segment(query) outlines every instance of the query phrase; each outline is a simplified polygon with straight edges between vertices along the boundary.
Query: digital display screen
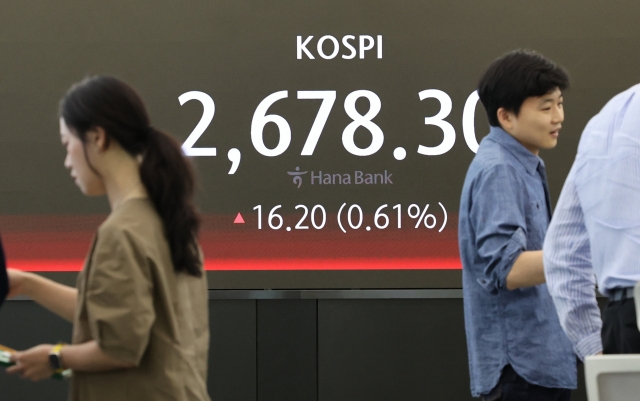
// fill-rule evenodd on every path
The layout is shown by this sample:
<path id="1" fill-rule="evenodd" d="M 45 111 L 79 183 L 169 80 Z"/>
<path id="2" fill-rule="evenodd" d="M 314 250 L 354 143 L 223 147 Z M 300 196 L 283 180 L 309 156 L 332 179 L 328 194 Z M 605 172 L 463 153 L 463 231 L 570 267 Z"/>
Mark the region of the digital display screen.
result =
<path id="1" fill-rule="evenodd" d="M 625 12 L 616 13 L 616 24 L 589 24 L 611 10 L 603 4 L 585 8 L 581 1 L 547 2 L 554 12 L 544 13 L 545 4 L 512 3 L 502 12 L 497 1 L 458 2 L 440 1 L 375 2 L 355 0 L 305 2 L 281 1 L 220 1 L 164 4 L 125 2 L 93 3 L 5 2 L 0 17 L 0 223 L 9 265 L 31 271 L 66 272 L 80 270 L 96 229 L 110 211 L 105 198 L 84 198 L 63 166 L 64 151 L 59 141 L 57 103 L 71 84 L 93 74 L 110 74 L 129 82 L 144 98 L 154 126 L 176 137 L 196 166 L 200 185 L 197 202 L 204 218 L 200 237 L 212 288 L 396 288 L 459 287 L 461 266 L 457 243 L 457 216 L 463 179 L 481 139 L 488 133 L 487 118 L 474 89 L 489 62 L 515 48 L 533 48 L 569 69 L 573 86 L 565 95 L 566 118 L 556 149 L 540 153 L 547 165 L 553 204 L 571 165 L 582 128 L 612 95 L 640 81 L 635 55 L 640 48 L 639 5 L 629 2 Z"/>

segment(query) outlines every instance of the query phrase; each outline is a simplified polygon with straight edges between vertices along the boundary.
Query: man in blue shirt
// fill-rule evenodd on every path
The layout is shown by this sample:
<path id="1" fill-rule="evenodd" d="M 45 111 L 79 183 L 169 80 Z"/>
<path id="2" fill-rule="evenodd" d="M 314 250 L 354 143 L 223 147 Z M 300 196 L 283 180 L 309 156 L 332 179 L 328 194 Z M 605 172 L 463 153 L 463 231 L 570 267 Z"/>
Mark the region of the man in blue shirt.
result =
<path id="1" fill-rule="evenodd" d="M 574 163 L 560 195 L 557 212 L 552 221 L 544 244 L 546 277 L 561 323 L 580 358 L 596 354 L 640 353 L 640 333 L 637 324 L 633 287 L 640 279 L 640 83 L 619 94 L 609 101 L 599 113 L 590 120 L 582 134 Z M 601 320 L 595 294 L 596 278 L 599 291 L 610 298 Z"/>
<path id="2" fill-rule="evenodd" d="M 551 217 L 551 207 L 544 163 L 538 156 L 538 150 L 555 148 L 564 117 L 562 92 L 569 84 L 566 71 L 537 53 L 526 51 L 513 51 L 493 62 L 480 80 L 478 94 L 486 110 L 491 127 L 489 135 L 483 139 L 477 153 L 468 170 L 462 192 L 459 216 L 459 241 L 463 272 L 464 310 L 472 394 L 487 400 L 569 400 L 577 382 L 576 359 L 569 341 L 562 330 L 544 279 L 542 248 L 545 233 Z"/>

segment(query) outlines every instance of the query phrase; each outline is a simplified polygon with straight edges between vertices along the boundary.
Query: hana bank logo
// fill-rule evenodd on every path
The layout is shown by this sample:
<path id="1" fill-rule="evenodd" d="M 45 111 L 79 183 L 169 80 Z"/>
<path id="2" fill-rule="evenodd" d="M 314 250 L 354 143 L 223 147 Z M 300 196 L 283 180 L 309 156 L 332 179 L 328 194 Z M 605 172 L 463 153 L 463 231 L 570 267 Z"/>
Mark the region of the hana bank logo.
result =
<path id="1" fill-rule="evenodd" d="M 393 185 L 392 177 L 394 175 L 387 170 L 376 172 L 366 172 L 357 170 L 352 173 L 329 173 L 321 171 L 300 171 L 300 167 L 296 167 L 294 171 L 288 171 L 287 174 L 293 177 L 293 182 L 299 189 L 303 182 L 303 175 L 310 173 L 310 184 L 315 185 Z"/>
<path id="2" fill-rule="evenodd" d="M 308 173 L 308 171 L 300 172 L 300 168 L 296 167 L 295 172 L 287 172 L 288 175 L 293 176 L 293 184 L 297 184 L 297 188 L 301 188 L 299 187 L 301 186 L 303 181 L 301 176 Z"/>

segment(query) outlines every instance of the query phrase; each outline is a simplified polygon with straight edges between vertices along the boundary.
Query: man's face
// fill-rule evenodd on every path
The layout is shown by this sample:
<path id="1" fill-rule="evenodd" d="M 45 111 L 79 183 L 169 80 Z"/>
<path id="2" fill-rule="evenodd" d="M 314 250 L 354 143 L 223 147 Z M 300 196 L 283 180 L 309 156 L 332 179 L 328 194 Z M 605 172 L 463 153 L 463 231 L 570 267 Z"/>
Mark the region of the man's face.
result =
<path id="1" fill-rule="evenodd" d="M 524 146 L 530 151 L 537 155 L 540 149 L 550 149 L 556 146 L 559 133 L 564 118 L 563 101 L 562 93 L 558 88 L 540 97 L 530 97 L 525 99 L 517 116 L 512 112 L 506 112 L 505 121 L 501 120 L 504 129 L 513 136 Z"/>

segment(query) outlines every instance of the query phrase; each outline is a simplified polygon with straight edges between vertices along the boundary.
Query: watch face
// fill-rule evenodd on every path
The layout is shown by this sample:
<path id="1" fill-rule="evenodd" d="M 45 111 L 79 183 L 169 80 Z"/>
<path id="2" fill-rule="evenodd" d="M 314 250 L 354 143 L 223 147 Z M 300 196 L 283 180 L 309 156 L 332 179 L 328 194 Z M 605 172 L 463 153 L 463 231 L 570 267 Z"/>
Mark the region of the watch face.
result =
<path id="1" fill-rule="evenodd" d="M 50 364 L 53 369 L 56 370 L 61 369 L 59 356 L 58 354 L 50 354 L 49 357 Z"/>

